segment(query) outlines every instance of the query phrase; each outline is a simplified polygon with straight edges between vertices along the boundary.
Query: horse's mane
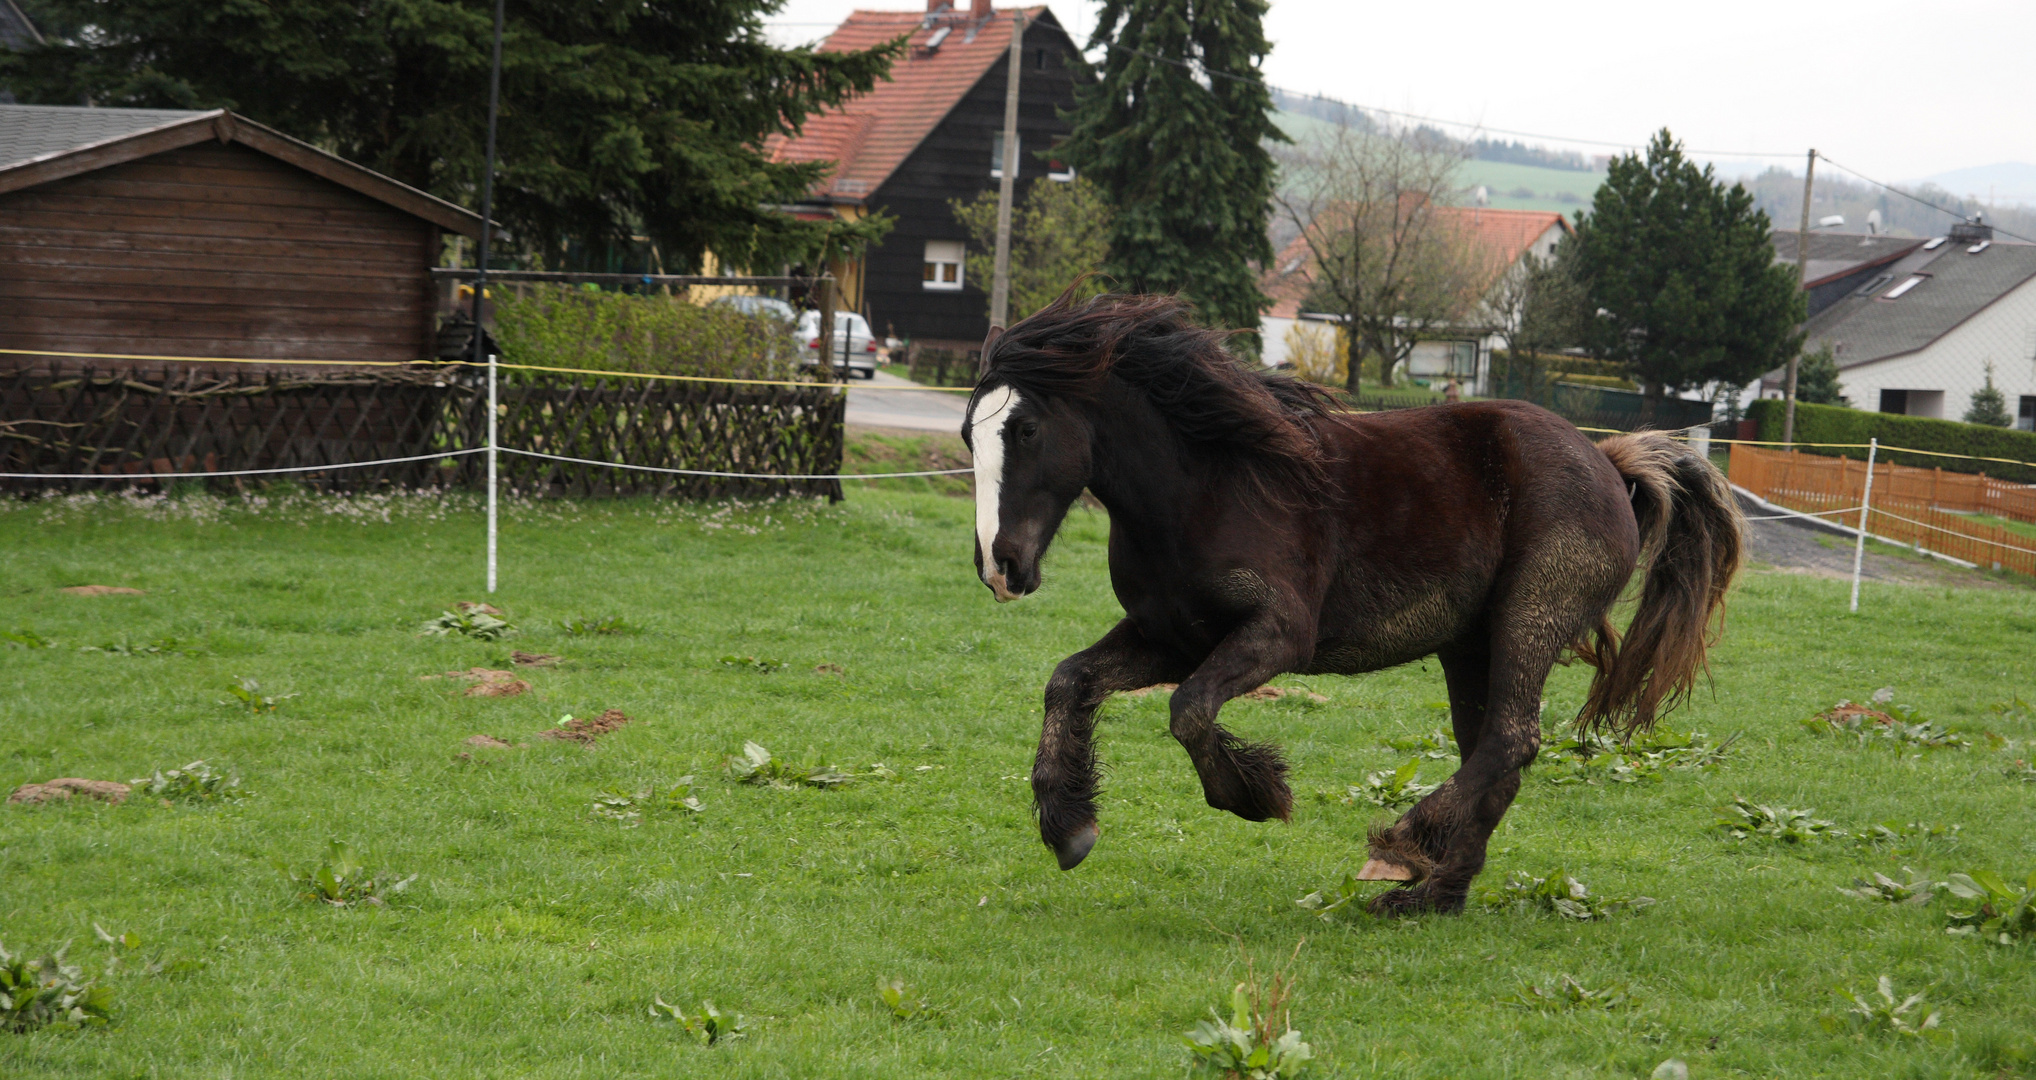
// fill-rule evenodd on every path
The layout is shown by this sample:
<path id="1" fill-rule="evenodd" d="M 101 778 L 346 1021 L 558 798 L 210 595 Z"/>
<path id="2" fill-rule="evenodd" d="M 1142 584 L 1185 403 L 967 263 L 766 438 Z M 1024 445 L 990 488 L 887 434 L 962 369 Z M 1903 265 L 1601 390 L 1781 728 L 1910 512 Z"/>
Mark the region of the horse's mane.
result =
<path id="1" fill-rule="evenodd" d="M 1289 376 L 1246 368 L 1224 346 L 1226 333 L 1194 324 L 1187 303 L 1168 295 L 1104 295 L 1077 302 L 1073 287 L 1044 308 L 1018 322 L 989 344 L 979 388 L 1006 384 L 1026 395 L 1095 403 L 1113 376 L 1142 392 L 1186 445 L 1243 469 L 1272 494 L 1308 498 L 1324 485 L 1326 457 L 1308 421 L 1330 411 L 1332 400 L 1326 391 Z"/>

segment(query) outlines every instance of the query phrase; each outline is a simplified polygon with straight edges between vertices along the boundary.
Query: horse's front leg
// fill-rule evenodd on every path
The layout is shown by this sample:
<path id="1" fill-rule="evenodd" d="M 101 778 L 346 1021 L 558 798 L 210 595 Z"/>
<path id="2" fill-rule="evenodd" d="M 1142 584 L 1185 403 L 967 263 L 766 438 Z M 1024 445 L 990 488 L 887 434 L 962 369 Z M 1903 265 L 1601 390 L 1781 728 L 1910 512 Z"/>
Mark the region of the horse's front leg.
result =
<path id="1" fill-rule="evenodd" d="M 1095 802 L 1097 779 L 1092 737 L 1094 712 L 1111 693 L 1182 679 L 1187 667 L 1148 643 L 1130 619 L 1124 619 L 1095 644 L 1059 663 L 1046 688 L 1043 729 L 1031 777 L 1042 840 L 1055 852 L 1061 869 L 1071 870 L 1085 858 L 1099 835 Z"/>
<path id="2" fill-rule="evenodd" d="M 1285 627 L 1276 616 L 1268 614 L 1253 618 L 1232 631 L 1176 690 L 1171 700 L 1171 732 L 1187 751 L 1201 781 L 1207 804 L 1253 821 L 1290 818 L 1293 797 L 1285 780 L 1286 762 L 1276 745 L 1243 741 L 1222 728 L 1215 719 L 1224 702 L 1259 687 L 1275 675 L 1299 668 L 1312 653 L 1313 643 Z"/>

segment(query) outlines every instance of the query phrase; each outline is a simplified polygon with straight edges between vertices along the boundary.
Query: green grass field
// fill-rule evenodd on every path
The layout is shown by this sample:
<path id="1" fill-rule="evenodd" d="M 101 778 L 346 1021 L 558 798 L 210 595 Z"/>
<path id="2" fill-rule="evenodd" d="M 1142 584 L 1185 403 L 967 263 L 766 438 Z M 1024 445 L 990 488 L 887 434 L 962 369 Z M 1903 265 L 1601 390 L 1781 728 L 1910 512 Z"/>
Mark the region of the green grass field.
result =
<path id="1" fill-rule="evenodd" d="M 501 605 L 521 632 L 500 644 L 417 632 L 454 601 L 480 599 L 481 525 L 472 500 L 276 498 L 252 512 L 197 499 L 135 506 L 8 503 L 0 512 L 0 629 L 51 647 L 0 645 L 0 785 L 65 777 L 123 780 L 199 759 L 239 772 L 253 796 L 234 803 L 0 805 L 0 942 L 18 952 L 62 945 L 93 974 L 107 964 L 93 924 L 143 940 L 119 973 L 110 1027 L 0 1035 L 0 1076 L 15 1077 L 1173 1077 L 1188 1068 L 1180 1035 L 1227 997 L 1248 952 L 1262 971 L 1298 950 L 1294 1018 L 1325 1077 L 1642 1077 L 1673 1056 L 1695 1077 L 2028 1076 L 2036 1021 L 2036 944 L 2001 946 L 1945 934 L 1947 900 L 1901 907 L 1839 894 L 1858 875 L 1995 870 L 2018 881 L 2036 867 L 2036 787 L 2008 774 L 2036 725 L 1988 706 L 2036 693 L 2036 593 L 1867 586 L 1861 616 L 1846 616 L 1844 583 L 1753 572 L 1740 585 L 1710 691 L 1672 722 L 1740 740 L 1715 771 L 1675 770 L 1645 783 L 1556 784 L 1538 768 L 1497 835 L 1483 885 L 1561 867 L 1604 896 L 1650 895 L 1655 906 L 1592 923 L 1505 909 L 1391 922 L 1353 913 L 1326 923 L 1294 902 L 1355 868 L 1375 809 L 1316 798 L 1406 759 L 1382 742 L 1440 725 L 1441 677 L 1433 662 L 1353 679 L 1284 679 L 1328 697 L 1233 702 L 1226 723 L 1288 747 L 1300 800 L 1292 824 L 1255 825 L 1206 809 L 1158 694 L 1109 703 L 1098 734 L 1108 770 L 1101 845 L 1075 873 L 1060 873 L 1032 830 L 1026 775 L 1048 671 L 1113 623 L 1101 515 L 1076 510 L 1034 599 L 996 606 L 969 572 L 969 503 L 936 494 L 885 491 L 832 507 L 514 504 L 503 535 Z M 1901 754 L 1805 732 L 1802 717 L 1885 685 L 1976 747 Z M 1733 841 L 1713 821 L 1733 796 L 1806 809 L 1853 830 L 1878 822 L 1958 824 L 1955 838 L 1888 843 Z M 312 863 L 333 837 L 413 884 L 387 907 L 341 909 L 304 899 L 273 865 Z M 1820 1024 L 1883 973 L 1942 1012 L 1943 1039 L 1902 1039 Z M 830 790 L 745 787 L 722 772 L 748 739 L 793 762 L 897 773 Z M 422 675 L 509 663 L 512 648 L 561 655 L 561 667 L 521 669 L 530 693 L 490 700 Z M 648 1012 L 654 996 L 693 1009 L 703 998 L 749 1017 L 747 1038 L 706 1048 Z M 701 812 L 652 806 L 634 824 L 593 813 L 597 793 L 668 785 L 690 773 Z M 1566 975 L 1593 989 L 1625 984 L 1627 1008 L 1540 1010 L 1505 1001 Z M 561 719 L 614 708 L 634 719 L 590 748 L 536 737 Z M 938 1011 L 896 1021 L 875 989 L 905 979 Z M 1570 667 L 1550 682 L 1550 723 L 1577 707 L 1585 673 Z M 222 703 L 243 677 L 286 699 L 273 714 Z M 635 634 L 568 635 L 559 620 L 614 615 Z M 146 596 L 68 596 L 83 583 L 144 588 Z M 527 748 L 470 750 L 475 733 Z M 784 662 L 769 673 L 724 655 Z M 1982 729 L 2021 743 L 1991 750 Z"/>

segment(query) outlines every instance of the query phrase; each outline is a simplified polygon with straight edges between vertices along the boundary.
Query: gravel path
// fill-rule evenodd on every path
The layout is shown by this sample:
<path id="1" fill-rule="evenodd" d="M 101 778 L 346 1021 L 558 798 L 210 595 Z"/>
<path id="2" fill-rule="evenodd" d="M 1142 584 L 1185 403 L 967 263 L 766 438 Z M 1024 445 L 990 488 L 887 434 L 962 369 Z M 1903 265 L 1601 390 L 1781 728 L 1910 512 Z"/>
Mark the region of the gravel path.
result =
<path id="1" fill-rule="evenodd" d="M 1794 519 L 1748 521 L 1748 560 L 1758 569 L 1850 580 L 1855 538 Z M 2009 582 L 1927 557 L 1906 558 L 1879 553 L 1870 546 L 1863 561 L 1862 578 L 1869 581 L 1963 588 L 2014 588 Z M 1741 497 L 1741 506 L 1750 518 L 1773 513 Z"/>

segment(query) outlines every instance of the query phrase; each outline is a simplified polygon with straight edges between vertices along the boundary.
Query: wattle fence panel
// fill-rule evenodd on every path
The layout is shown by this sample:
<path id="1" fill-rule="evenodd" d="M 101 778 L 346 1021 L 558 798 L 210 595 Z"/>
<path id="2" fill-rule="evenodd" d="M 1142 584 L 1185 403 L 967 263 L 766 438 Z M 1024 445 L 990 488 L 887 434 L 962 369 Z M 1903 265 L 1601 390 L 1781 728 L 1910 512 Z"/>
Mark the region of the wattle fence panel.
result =
<path id="1" fill-rule="evenodd" d="M 311 467 L 288 478 L 319 490 L 483 486 L 486 467 L 480 454 L 344 469 L 350 463 L 433 454 L 486 445 L 485 379 L 472 368 L 448 367 L 284 374 L 171 364 L 55 372 L 24 368 L 0 372 L 0 473 L 87 474 L 138 484 L 165 484 L 158 474 Z M 656 495 L 691 499 L 799 495 L 839 498 L 845 396 L 832 386 L 752 386 L 505 371 L 498 390 L 498 445 L 593 461 L 705 472 L 812 476 L 816 479 L 782 480 L 682 475 L 500 455 L 506 488 L 542 497 Z M 39 478 L 0 480 L 0 491 L 105 490 L 108 480 Z M 226 488 L 259 481 L 222 477 L 185 481 Z"/>

